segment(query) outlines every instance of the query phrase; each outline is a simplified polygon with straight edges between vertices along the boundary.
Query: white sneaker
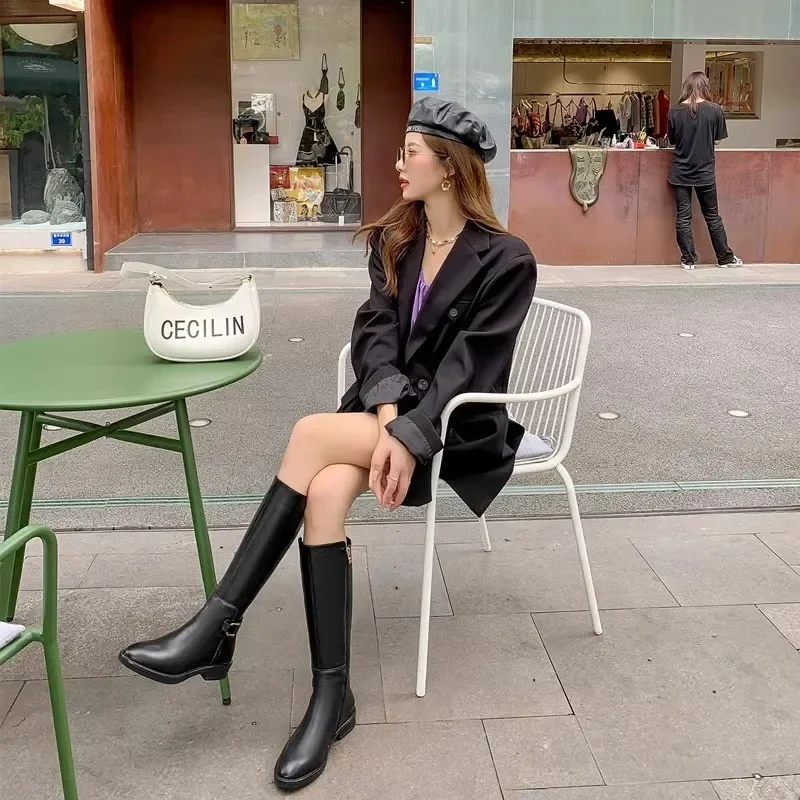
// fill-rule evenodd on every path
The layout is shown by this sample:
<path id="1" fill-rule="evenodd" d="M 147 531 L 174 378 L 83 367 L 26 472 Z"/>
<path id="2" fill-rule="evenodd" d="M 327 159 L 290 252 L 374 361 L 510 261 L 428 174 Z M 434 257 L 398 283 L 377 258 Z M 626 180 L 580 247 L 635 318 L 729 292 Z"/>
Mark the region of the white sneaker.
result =
<path id="1" fill-rule="evenodd" d="M 718 264 L 718 267 L 723 269 L 743 267 L 744 263 L 740 258 L 735 256 L 733 261 L 729 263 L 725 264 Z"/>
<path id="2" fill-rule="evenodd" d="M 681 267 L 685 270 L 695 270 L 695 265 L 694 263 L 681 261 Z"/>

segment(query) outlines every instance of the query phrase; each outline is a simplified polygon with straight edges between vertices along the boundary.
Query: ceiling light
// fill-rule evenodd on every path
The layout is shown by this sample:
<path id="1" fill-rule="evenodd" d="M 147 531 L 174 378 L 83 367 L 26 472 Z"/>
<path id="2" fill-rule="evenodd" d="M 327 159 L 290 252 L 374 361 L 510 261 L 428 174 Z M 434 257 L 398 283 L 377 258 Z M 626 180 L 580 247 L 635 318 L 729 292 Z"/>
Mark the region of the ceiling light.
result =
<path id="1" fill-rule="evenodd" d="M 686 332 L 682 332 L 678 334 L 678 336 L 684 338 L 694 338 L 696 334 Z"/>
<path id="2" fill-rule="evenodd" d="M 617 412 L 609 411 L 604 412 L 597 413 L 598 418 L 605 420 L 616 420 L 621 416 Z"/>
<path id="3" fill-rule="evenodd" d="M 84 0 L 49 0 L 49 4 L 69 11 L 83 13 L 85 10 L 85 4 Z"/>
<path id="4" fill-rule="evenodd" d="M 727 414 L 733 417 L 740 418 L 746 418 L 751 416 L 750 412 L 743 410 L 735 409 L 727 410 Z"/>
<path id="5" fill-rule="evenodd" d="M 300 337 L 291 337 L 287 340 L 292 343 L 299 343 L 305 341 L 304 338 Z"/>
<path id="6" fill-rule="evenodd" d="M 58 426 L 50 424 L 46 424 L 44 425 L 43 426 L 43 430 L 51 432 L 52 431 L 58 431 L 62 429 Z"/>

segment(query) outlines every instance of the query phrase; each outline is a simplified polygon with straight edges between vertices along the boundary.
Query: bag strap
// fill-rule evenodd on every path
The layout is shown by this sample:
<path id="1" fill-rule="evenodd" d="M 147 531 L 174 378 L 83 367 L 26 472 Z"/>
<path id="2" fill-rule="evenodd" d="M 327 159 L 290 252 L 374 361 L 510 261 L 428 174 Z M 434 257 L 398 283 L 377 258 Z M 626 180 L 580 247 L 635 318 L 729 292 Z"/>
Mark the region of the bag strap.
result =
<path id="1" fill-rule="evenodd" d="M 124 262 L 120 270 L 122 277 L 133 278 L 146 275 L 152 283 L 159 283 L 163 281 L 172 281 L 186 285 L 192 288 L 209 288 L 236 285 L 252 279 L 252 275 L 233 275 L 214 281 L 197 282 L 183 276 L 174 271 L 162 266 L 154 265 L 141 262 Z"/>

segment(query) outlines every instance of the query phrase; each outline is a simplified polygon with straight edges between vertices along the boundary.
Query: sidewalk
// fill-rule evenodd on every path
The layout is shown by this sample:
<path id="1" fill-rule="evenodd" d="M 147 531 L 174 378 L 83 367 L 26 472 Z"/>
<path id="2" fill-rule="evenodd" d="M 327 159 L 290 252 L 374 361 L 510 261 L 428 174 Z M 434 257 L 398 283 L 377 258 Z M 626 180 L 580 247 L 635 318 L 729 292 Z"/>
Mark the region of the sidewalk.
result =
<path id="1" fill-rule="evenodd" d="M 761 264 L 735 269 L 720 269 L 714 266 L 701 266 L 693 271 L 685 271 L 676 266 L 590 266 L 556 267 L 539 265 L 539 287 L 582 287 L 618 285 L 634 286 L 761 285 L 779 285 L 800 284 L 800 265 L 767 265 Z M 101 273 L 81 272 L 14 274 L 0 274 L 0 295 L 8 293 L 142 291 L 146 288 L 146 281 L 123 278 L 116 270 Z M 367 269 L 287 269 L 250 269 L 256 277 L 259 288 L 271 291 L 296 290 L 312 291 L 319 288 L 349 290 L 368 287 Z M 194 280 L 206 279 L 213 280 L 231 272 L 216 270 L 185 270 L 181 273 Z"/>
<path id="2" fill-rule="evenodd" d="M 421 700 L 414 693 L 422 551 L 420 524 L 352 525 L 356 587 L 352 674 L 360 718 L 355 732 L 334 747 L 325 775 L 299 796 L 306 800 L 777 800 L 797 798 L 800 780 L 800 513 L 774 512 L 586 520 L 586 531 L 605 633 L 592 635 L 572 533 L 567 520 L 490 522 L 494 551 L 484 553 L 475 521 L 440 526 L 434 588 L 428 696 Z M 160 687 L 123 671 L 115 652 L 131 640 L 158 634 L 183 621 L 201 601 L 197 564 L 190 532 L 73 532 L 60 535 L 62 652 L 81 800 L 160 798 L 175 800 L 259 799 L 280 797 L 271 780 L 272 765 L 307 699 L 309 670 L 295 549 L 276 573 L 242 628 L 232 681 L 234 704 L 223 709 L 216 686 L 196 679 L 179 687 Z M 60 797 L 41 653 L 33 648 L 0 670 L 0 798 L 49 800 Z M 26 563 L 20 618 L 31 623 L 40 613 L 39 560 L 33 550 Z M 214 533 L 218 572 L 228 564 L 242 530 Z"/>

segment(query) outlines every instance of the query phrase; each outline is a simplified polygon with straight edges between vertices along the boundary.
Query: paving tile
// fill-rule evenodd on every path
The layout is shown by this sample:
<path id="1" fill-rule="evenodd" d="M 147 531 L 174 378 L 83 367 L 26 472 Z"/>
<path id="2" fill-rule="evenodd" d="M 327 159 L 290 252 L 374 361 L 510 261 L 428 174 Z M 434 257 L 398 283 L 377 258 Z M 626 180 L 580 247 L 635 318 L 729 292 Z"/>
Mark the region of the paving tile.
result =
<path id="1" fill-rule="evenodd" d="M 357 711 L 357 724 L 372 724 L 385 722 L 385 715 L 380 668 L 375 666 L 352 666 L 350 683 L 356 699 Z M 293 727 L 299 725 L 307 708 L 311 693 L 311 670 L 305 666 L 295 669 L 293 685 L 292 718 Z"/>
<path id="2" fill-rule="evenodd" d="M 360 523 L 348 525 L 348 534 L 355 545 L 379 546 L 424 545 L 425 527 L 422 522 L 401 522 L 389 521 L 381 524 Z M 488 524 L 491 538 L 493 542 L 509 535 L 572 531 L 569 520 L 558 519 L 550 520 L 490 520 Z M 477 518 L 471 517 L 463 520 L 441 522 L 436 525 L 435 541 L 437 544 L 474 543 L 481 544 L 482 540 Z"/>
<path id="3" fill-rule="evenodd" d="M 57 534 L 59 557 L 78 555 L 152 553 L 163 553 L 182 552 L 196 555 L 196 546 L 193 533 L 188 530 L 169 531 L 139 530 L 132 531 L 116 530 L 114 531 L 70 531 Z M 35 539 L 26 547 L 28 555 L 41 555 L 41 540 Z M 211 535 L 213 543 L 215 534 L 213 531 Z"/>
<path id="4" fill-rule="evenodd" d="M 505 793 L 505 800 L 720 800 L 709 782 L 697 782 L 677 783 L 661 784 L 639 784 L 635 786 L 625 786 L 557 789 L 525 791 L 511 791 Z"/>
<path id="5" fill-rule="evenodd" d="M 516 789 L 587 786 L 602 785 L 603 781 L 576 718 L 572 716 L 485 720 L 484 724 L 501 787 L 504 792 Z"/>
<path id="6" fill-rule="evenodd" d="M 272 767 L 289 733 L 291 671 L 261 671 L 237 682 L 232 706 L 222 707 L 214 684 L 194 680 L 178 686 L 166 687 L 136 678 L 78 679 L 65 683 L 80 800 L 136 800 L 147 797 L 175 800 L 214 800 L 234 794 L 241 798 L 276 798 L 281 796 L 272 782 Z M 29 682 L 0 730 L 0 797 L 31 800 L 61 797 L 46 683 Z"/>
<path id="7" fill-rule="evenodd" d="M 775 626 L 792 644 L 795 648 L 800 648 L 800 604 L 779 604 L 777 605 L 760 605 L 759 608 L 765 615 Z"/>
<path id="8" fill-rule="evenodd" d="M 761 533 L 758 537 L 779 557 L 788 564 L 793 566 L 800 565 L 800 525 L 798 525 L 794 531 L 782 533 Z"/>
<path id="9" fill-rule="evenodd" d="M 416 545 L 397 545 L 393 546 L 376 546 L 367 549 L 370 580 L 375 616 L 379 618 L 386 617 L 420 617 L 424 547 Z M 431 612 L 435 616 L 446 616 L 452 613 L 438 560 L 434 559 Z"/>
<path id="10" fill-rule="evenodd" d="M 201 587 L 202 581 L 197 554 L 188 553 L 155 553 L 111 554 L 101 553 L 96 556 L 81 584 L 82 588 L 170 587 Z M 215 568 L 218 578 L 222 575 L 229 564 L 233 554 L 232 552 L 221 555 L 218 551 L 215 555 Z"/>
<path id="11" fill-rule="evenodd" d="M 23 684 L 22 682 L 6 680 L 4 673 L 4 667 L 0 666 L 0 725 L 2 723 L 18 696 Z"/>
<path id="12" fill-rule="evenodd" d="M 333 747 L 325 774 L 317 782 L 302 790 L 303 800 L 408 800 L 501 800 L 501 795 L 482 725 L 477 721 L 471 721 L 359 726 L 344 740 Z"/>
<path id="13" fill-rule="evenodd" d="M 200 589 L 174 589 L 140 588 L 136 589 L 83 589 L 63 590 L 59 592 L 59 644 L 64 675 L 69 678 L 114 676 L 128 673 L 117 660 L 118 651 L 131 642 L 154 637 L 172 629 L 188 619 L 203 603 Z M 41 648 L 32 646 L 26 649 L 2 668 L 4 678 L 24 680 L 42 679 L 45 675 Z M 16 621 L 24 624 L 41 624 L 41 592 L 21 592 Z"/>
<path id="14" fill-rule="evenodd" d="M 479 544 L 438 545 L 439 558 L 453 609 L 455 614 L 499 614 L 526 612 L 589 609 L 574 536 L 570 533 L 554 533 L 510 535 L 494 543 L 492 553 L 485 553 Z M 625 537 L 588 536 L 587 544 L 599 606 L 605 608 L 674 606 L 678 604 L 635 548 Z"/>
<path id="15" fill-rule="evenodd" d="M 58 562 L 58 586 L 63 589 L 79 587 L 95 557 L 91 555 L 59 555 Z M 38 556 L 27 556 L 24 562 L 20 590 L 26 590 L 41 591 L 43 587 L 43 558 Z"/>
<path id="16" fill-rule="evenodd" d="M 796 800 L 800 795 L 800 775 L 790 775 L 788 776 L 738 779 L 713 782 L 713 786 L 720 800 Z"/>
<path id="17" fill-rule="evenodd" d="M 298 551 L 292 548 L 266 585 L 246 616 L 237 640 L 237 650 L 234 669 L 253 669 L 263 667 L 274 669 L 304 667 L 309 664 L 309 652 L 307 628 L 301 588 Z M 368 577 L 366 549 L 362 547 L 353 547 L 354 592 L 351 660 L 353 665 L 375 666 L 379 664 L 377 637 Z"/>
<path id="18" fill-rule="evenodd" d="M 800 771 L 800 752 L 795 745 L 800 737 L 800 685 L 797 680 L 800 655 L 755 607 L 742 606 L 611 611 L 603 612 L 604 634 L 598 637 L 587 631 L 583 613 L 536 614 L 534 619 L 563 686 L 607 784 L 645 782 L 703 780 L 753 774 L 786 774 Z"/>
<path id="19" fill-rule="evenodd" d="M 784 563 L 756 537 L 751 535 L 689 536 L 677 538 L 651 538 L 631 537 L 634 544 L 681 605 L 780 603 L 800 601 L 800 576 Z"/>
<path id="20" fill-rule="evenodd" d="M 789 532 L 800 530 L 800 512 L 781 512 L 755 511 L 746 513 L 738 512 L 672 514 L 657 516 L 635 516 L 599 518 L 591 518 L 585 521 L 586 531 L 594 534 L 617 533 L 633 536 L 661 535 L 665 534 L 684 535 L 724 535 L 748 533 L 752 534 Z"/>
<path id="21" fill-rule="evenodd" d="M 382 677 L 388 722 L 492 718 L 567 714 L 571 711 L 529 615 L 441 617 L 431 619 L 427 690 L 425 699 L 415 695 L 419 622 L 411 619 L 378 619 Z"/>

